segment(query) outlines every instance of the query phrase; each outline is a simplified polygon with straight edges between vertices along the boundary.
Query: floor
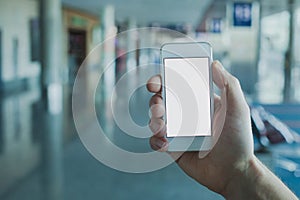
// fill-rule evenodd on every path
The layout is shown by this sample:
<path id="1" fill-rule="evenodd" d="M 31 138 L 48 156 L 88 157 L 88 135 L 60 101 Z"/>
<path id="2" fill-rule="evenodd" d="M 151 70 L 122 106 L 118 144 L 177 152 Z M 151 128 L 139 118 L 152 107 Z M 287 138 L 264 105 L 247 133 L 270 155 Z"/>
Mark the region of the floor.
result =
<path id="1" fill-rule="evenodd" d="M 109 89 L 107 80 L 91 81 L 86 85 L 97 83 L 98 85 L 95 96 L 95 107 L 89 105 L 89 89 L 81 90 L 80 95 L 73 90 L 73 95 L 82 96 L 87 95 L 86 101 L 81 99 L 79 108 L 76 106 L 77 117 L 72 115 L 71 92 L 64 92 L 64 109 L 62 114 L 49 114 L 44 111 L 44 105 L 38 88 L 32 88 L 25 91 L 1 97 L 0 116 L 0 200 L 32 200 L 45 199 L 57 200 L 64 199 L 68 200 L 97 199 L 129 200 L 136 199 L 160 199 L 164 200 L 175 199 L 224 199 L 197 183 L 182 172 L 175 163 L 165 167 L 159 166 L 151 166 L 151 162 L 134 160 L 130 157 L 111 157 L 116 163 L 108 163 L 105 156 L 110 155 L 114 156 L 115 150 L 111 145 L 110 141 L 122 149 L 135 155 L 151 153 L 147 137 L 151 132 L 146 128 L 149 119 L 148 112 L 148 100 L 151 96 L 143 84 L 148 77 L 157 72 L 156 70 L 142 69 L 139 71 L 134 71 L 127 77 L 120 78 L 122 84 L 113 91 Z M 267 153 L 259 154 L 259 158 L 269 167 L 300 196 L 299 190 L 300 184 L 300 146 L 296 144 L 292 145 L 282 145 L 271 147 Z M 98 140 L 98 128 L 94 126 L 91 115 L 94 111 L 105 136 L 105 140 Z M 291 125 L 296 125 L 295 130 L 299 131 L 298 123 L 294 120 L 300 115 L 296 113 L 289 121 Z M 95 136 L 95 141 L 85 140 L 90 136 Z M 265 106 L 271 111 L 276 112 L 275 108 Z M 98 149 L 103 150 L 98 154 L 93 152 Z M 80 133 L 76 134 L 75 124 Z M 77 119 L 74 125 L 73 116 Z M 124 171 L 119 171 L 108 166 L 116 168 Z M 129 96 L 127 91 L 133 91 Z M 133 129 L 130 124 L 136 125 Z M 130 133 L 127 129 L 134 130 Z M 290 168 L 285 166 L 294 165 Z M 144 168 L 147 172 L 142 173 Z M 142 74 L 146 74 L 143 78 Z"/>

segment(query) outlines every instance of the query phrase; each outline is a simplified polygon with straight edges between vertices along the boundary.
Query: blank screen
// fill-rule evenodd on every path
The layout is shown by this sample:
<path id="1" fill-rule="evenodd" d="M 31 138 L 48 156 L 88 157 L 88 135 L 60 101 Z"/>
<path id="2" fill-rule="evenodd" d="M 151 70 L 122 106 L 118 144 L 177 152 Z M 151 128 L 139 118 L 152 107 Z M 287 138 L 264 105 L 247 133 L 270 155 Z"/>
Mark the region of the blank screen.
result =
<path id="1" fill-rule="evenodd" d="M 209 70 L 209 57 L 202 57 L 200 58 L 164 58 L 164 66 L 165 72 L 164 77 L 165 81 L 166 115 L 167 137 L 173 137 L 180 136 L 184 137 L 189 136 L 211 136 L 211 122 L 210 103 Z"/>

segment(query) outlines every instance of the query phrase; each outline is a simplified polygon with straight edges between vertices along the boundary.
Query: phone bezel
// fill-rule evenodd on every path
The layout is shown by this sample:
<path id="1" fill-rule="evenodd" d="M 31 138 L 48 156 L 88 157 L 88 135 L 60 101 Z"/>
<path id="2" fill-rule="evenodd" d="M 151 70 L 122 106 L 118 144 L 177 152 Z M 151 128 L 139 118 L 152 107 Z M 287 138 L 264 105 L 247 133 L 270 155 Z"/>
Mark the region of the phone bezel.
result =
<path id="1" fill-rule="evenodd" d="M 214 101 L 213 86 L 211 65 L 213 60 L 212 49 L 211 45 L 207 42 L 182 42 L 180 43 L 167 43 L 161 46 L 160 52 L 161 60 L 162 68 L 161 66 L 162 83 L 163 87 L 162 92 L 162 98 L 163 96 L 165 106 L 166 106 L 165 82 L 165 71 L 164 60 L 167 58 L 201 58 L 205 57 L 209 59 L 209 85 L 210 97 L 211 131 L 211 136 L 187 136 L 169 137 L 165 137 L 168 139 L 169 143 L 168 151 L 209 151 L 212 147 L 212 139 L 213 139 L 212 135 L 213 133 L 212 128 L 213 110 L 214 106 L 213 105 Z M 164 119 L 166 123 L 167 120 L 165 113 Z"/>

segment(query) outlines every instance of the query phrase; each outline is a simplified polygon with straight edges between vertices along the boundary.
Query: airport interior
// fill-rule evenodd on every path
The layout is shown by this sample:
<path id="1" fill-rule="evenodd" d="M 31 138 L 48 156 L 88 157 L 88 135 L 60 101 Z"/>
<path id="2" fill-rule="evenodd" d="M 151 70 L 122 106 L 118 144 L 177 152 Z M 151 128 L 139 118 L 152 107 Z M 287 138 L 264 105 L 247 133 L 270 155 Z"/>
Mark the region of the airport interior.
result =
<path id="1" fill-rule="evenodd" d="M 198 183 L 183 172 L 166 154 L 152 150 L 149 144 L 151 133 L 149 126 L 149 101 L 152 95 L 146 88 L 146 82 L 151 76 L 161 73 L 160 47 L 165 43 L 186 41 L 209 42 L 213 50 L 213 59 L 221 62 L 228 71 L 238 78 L 250 109 L 253 137 L 255 155 L 299 198 L 300 192 L 300 60 L 296 55 L 300 47 L 300 0 L 125 0 L 0 0 L 0 200 L 75 200 L 106 199 L 110 200 L 157 199 L 167 200 L 176 199 L 223 199 L 225 198 Z"/>

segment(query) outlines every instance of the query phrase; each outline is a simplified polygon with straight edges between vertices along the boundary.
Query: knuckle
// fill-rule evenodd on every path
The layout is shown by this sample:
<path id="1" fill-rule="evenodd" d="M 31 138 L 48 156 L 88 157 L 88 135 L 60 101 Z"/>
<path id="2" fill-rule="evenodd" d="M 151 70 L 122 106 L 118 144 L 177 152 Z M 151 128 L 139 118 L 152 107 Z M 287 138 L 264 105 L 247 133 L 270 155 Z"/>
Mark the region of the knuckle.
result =
<path id="1" fill-rule="evenodd" d="M 231 76 L 231 83 L 232 81 L 233 85 L 240 86 L 240 83 L 239 78 L 238 80 L 235 76 Z"/>
<path id="2" fill-rule="evenodd" d="M 250 109 L 249 105 L 245 102 L 245 107 L 244 105 L 245 109 L 245 113 L 249 116 L 250 116 Z"/>
<path id="3" fill-rule="evenodd" d="M 151 119 L 149 126 L 149 127 L 153 134 L 155 134 L 155 135 L 160 133 L 163 129 L 164 128 L 164 124 L 163 120 L 159 119 Z"/>
<path id="4" fill-rule="evenodd" d="M 158 94 L 156 94 L 152 96 L 149 102 L 149 106 L 153 105 L 154 104 L 162 104 L 162 97 Z"/>

